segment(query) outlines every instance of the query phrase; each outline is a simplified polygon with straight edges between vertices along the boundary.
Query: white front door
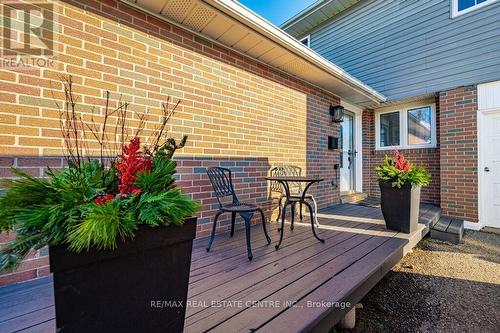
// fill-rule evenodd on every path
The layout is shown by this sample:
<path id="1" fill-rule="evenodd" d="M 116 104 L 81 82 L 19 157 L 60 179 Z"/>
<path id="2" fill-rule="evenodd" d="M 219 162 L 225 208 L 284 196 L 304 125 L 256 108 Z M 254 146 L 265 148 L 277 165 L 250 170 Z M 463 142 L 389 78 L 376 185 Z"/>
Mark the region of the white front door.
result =
<path id="1" fill-rule="evenodd" d="M 500 228 L 500 110 L 497 112 L 490 113 L 484 115 L 484 120 L 482 128 L 482 140 L 481 144 L 483 152 L 483 170 L 479 171 L 483 173 L 483 189 L 481 194 L 481 198 L 483 210 L 481 219 L 484 225 Z"/>
<path id="2" fill-rule="evenodd" d="M 354 191 L 355 160 L 354 131 L 354 113 L 346 112 L 344 116 L 344 119 L 340 126 L 340 171 L 340 190 L 342 193 L 346 193 Z"/>

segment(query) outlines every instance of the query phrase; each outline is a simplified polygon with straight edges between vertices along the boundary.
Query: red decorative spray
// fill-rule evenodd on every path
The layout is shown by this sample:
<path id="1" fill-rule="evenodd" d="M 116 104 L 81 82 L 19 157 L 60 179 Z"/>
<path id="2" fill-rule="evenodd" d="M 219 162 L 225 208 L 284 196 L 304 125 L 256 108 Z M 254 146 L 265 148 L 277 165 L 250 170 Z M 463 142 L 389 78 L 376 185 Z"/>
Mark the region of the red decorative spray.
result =
<path id="1" fill-rule="evenodd" d="M 119 186 L 120 195 L 123 196 L 131 193 L 136 194 L 140 194 L 140 189 L 135 188 L 134 185 L 137 173 L 152 170 L 152 162 L 149 156 L 144 156 L 140 151 L 140 139 L 136 137 L 131 140 L 129 145 L 124 147 L 123 154 L 119 155 L 119 159 L 116 164 L 116 167 L 118 171 L 117 175 L 121 182 Z"/>

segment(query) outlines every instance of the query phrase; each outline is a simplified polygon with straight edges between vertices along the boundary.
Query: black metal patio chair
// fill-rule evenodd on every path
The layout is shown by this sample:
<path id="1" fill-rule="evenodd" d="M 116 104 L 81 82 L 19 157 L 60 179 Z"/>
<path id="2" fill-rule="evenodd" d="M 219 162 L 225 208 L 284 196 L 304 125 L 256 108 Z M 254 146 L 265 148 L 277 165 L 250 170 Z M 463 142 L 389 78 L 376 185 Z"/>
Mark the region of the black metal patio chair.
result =
<path id="1" fill-rule="evenodd" d="M 271 168 L 270 172 L 270 176 L 289 176 L 300 177 L 302 170 L 300 167 L 292 165 L 284 165 Z M 270 185 L 271 192 L 275 192 L 280 194 L 278 205 L 278 216 L 276 221 L 278 224 L 282 213 L 282 201 L 285 197 L 283 186 L 277 181 L 273 181 Z M 292 199 L 299 199 L 302 195 L 302 184 L 299 182 L 295 183 L 290 183 L 290 190 L 292 195 Z M 305 197 L 305 199 L 312 201 L 314 209 L 314 221 L 316 226 L 319 227 L 318 217 L 317 219 L 318 210 L 316 201 L 313 195 L 307 194 Z M 296 207 L 296 203 L 292 201 L 291 208 L 291 229 L 294 230 L 294 222 Z M 302 203 L 300 203 L 299 210 L 299 215 L 301 222 L 303 219 L 303 210 Z"/>
<path id="2" fill-rule="evenodd" d="M 250 229 L 251 224 L 250 223 L 255 212 L 260 212 L 264 233 L 269 245 L 271 243 L 271 239 L 267 233 L 265 217 L 262 209 L 256 205 L 240 202 L 237 197 L 233 187 L 231 170 L 219 167 L 213 167 L 206 170 L 219 204 L 219 210 L 215 216 L 210 239 L 207 247 L 206 248 L 207 252 L 210 251 L 215 235 L 217 221 L 220 215 L 226 212 L 230 212 L 232 216 L 230 236 L 232 237 L 234 233 L 236 214 L 239 214 L 243 219 L 245 223 L 247 250 L 249 260 L 252 260 L 253 256 L 251 248 Z M 224 203 L 222 200 L 227 197 L 231 197 L 231 203 Z"/>

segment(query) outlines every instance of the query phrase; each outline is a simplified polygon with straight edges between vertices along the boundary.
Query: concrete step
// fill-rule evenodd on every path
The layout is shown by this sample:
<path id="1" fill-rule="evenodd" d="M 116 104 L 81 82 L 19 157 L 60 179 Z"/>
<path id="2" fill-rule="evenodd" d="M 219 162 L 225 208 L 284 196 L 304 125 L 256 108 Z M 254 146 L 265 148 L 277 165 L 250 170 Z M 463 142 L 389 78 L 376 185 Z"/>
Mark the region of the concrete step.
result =
<path id="1" fill-rule="evenodd" d="M 369 196 L 365 193 L 360 192 L 356 192 L 354 193 L 353 193 L 341 195 L 340 200 L 342 204 L 349 203 L 357 203 L 355 202 L 361 201 L 367 198 Z"/>

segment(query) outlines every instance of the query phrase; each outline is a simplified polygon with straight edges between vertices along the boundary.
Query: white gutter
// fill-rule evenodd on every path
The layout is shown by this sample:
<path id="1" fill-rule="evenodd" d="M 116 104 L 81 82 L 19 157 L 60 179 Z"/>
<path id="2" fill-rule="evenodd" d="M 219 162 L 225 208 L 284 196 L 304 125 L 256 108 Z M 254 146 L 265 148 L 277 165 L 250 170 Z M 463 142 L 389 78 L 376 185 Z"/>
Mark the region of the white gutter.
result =
<path id="1" fill-rule="evenodd" d="M 318 1 L 312 4 L 301 11 L 280 25 L 280 29 L 286 30 L 306 17 L 312 14 L 321 9 L 332 2 L 332 0 L 325 0 L 321 1 Z"/>
<path id="2" fill-rule="evenodd" d="M 221 11 L 257 32 L 273 41 L 312 64 L 349 85 L 359 92 L 375 102 L 380 103 L 388 100 L 385 96 L 375 90 L 349 74 L 341 68 L 322 57 L 285 32 L 246 8 L 237 1 L 229 0 L 201 0 L 205 3 Z"/>

